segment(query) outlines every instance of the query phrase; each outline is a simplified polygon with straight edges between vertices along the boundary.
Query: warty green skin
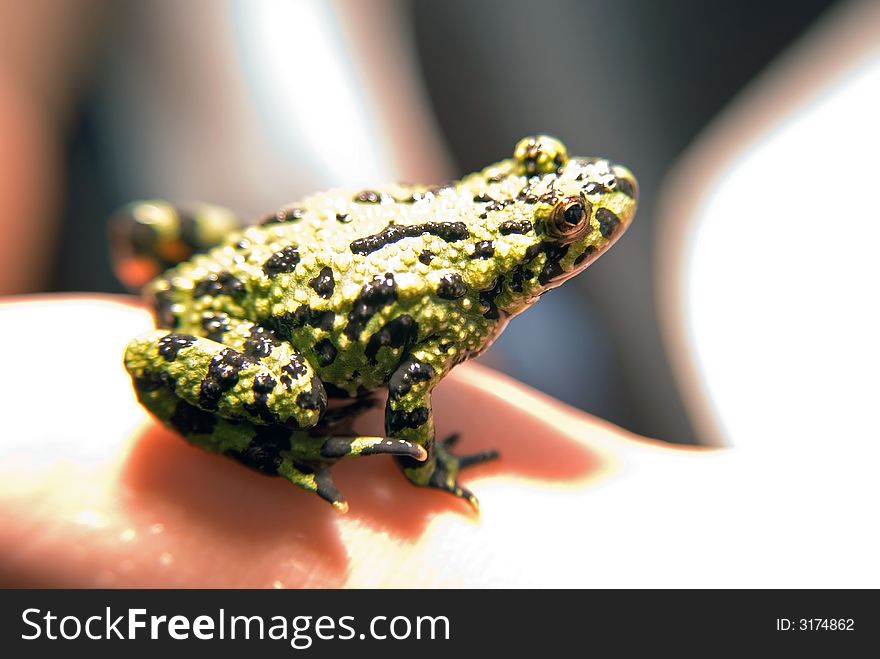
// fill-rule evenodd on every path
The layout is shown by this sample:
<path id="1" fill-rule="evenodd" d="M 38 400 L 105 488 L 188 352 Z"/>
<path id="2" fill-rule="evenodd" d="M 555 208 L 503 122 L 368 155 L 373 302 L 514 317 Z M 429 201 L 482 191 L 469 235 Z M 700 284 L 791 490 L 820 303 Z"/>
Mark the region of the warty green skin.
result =
<path id="1" fill-rule="evenodd" d="M 257 225 L 230 233 L 218 246 L 178 264 L 148 285 L 145 292 L 156 310 L 159 329 L 131 341 L 124 360 L 140 400 L 156 417 L 198 445 L 316 492 L 344 512 L 348 506 L 330 479 L 329 467 L 344 456 L 380 453 L 394 454 L 412 483 L 444 489 L 477 505 L 476 497 L 457 482 L 459 469 L 495 455 L 454 456 L 449 442 L 435 442 L 430 392 L 454 366 L 486 349 L 512 317 L 526 309 L 543 293 L 585 269 L 620 237 L 635 214 L 637 187 L 631 172 L 604 159 L 568 157 L 564 146 L 552 138 L 540 136 L 521 141 L 512 157 L 443 187 L 388 185 L 364 191 L 329 190 L 287 206 Z M 388 389 L 385 437 L 363 437 L 353 431 L 350 424 L 372 401 L 370 394 L 384 388 Z M 350 398 L 342 408 L 328 405 L 329 398 Z M 128 209 L 134 217 L 149 203 L 143 202 Z"/>

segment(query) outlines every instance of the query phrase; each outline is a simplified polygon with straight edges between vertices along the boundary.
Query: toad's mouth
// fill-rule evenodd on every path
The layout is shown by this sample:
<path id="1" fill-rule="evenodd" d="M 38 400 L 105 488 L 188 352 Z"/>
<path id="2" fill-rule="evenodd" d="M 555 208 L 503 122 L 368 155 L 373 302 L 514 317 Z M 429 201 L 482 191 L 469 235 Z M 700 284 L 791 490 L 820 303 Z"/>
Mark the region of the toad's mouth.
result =
<path id="1" fill-rule="evenodd" d="M 562 272 L 548 280 L 544 287 L 545 291 L 558 287 L 570 279 L 580 274 L 610 249 L 620 238 L 624 234 L 630 223 L 630 221 L 622 222 L 619 228 L 609 237 L 608 241 L 601 249 L 597 249 L 590 254 L 581 262 L 567 270 Z"/>

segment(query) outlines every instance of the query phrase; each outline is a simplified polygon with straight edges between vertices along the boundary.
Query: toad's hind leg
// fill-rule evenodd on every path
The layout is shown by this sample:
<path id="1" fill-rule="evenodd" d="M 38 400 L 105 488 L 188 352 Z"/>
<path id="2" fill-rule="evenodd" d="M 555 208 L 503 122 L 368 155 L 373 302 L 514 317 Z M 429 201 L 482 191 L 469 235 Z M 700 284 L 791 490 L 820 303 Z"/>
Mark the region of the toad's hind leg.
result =
<path id="1" fill-rule="evenodd" d="M 157 377 L 148 380 L 142 379 L 136 382 L 138 396 L 142 404 L 165 425 L 182 435 L 188 442 L 212 452 L 221 454 L 263 474 L 282 477 L 294 484 L 325 499 L 338 511 L 347 512 L 348 504 L 332 480 L 330 469 L 340 459 L 350 456 L 389 454 L 417 461 L 426 459 L 426 452 L 420 446 L 383 437 L 353 436 L 315 436 L 308 431 L 295 430 L 279 425 L 261 425 L 242 420 L 227 419 L 193 405 L 176 393 L 174 383 L 168 378 Z"/>
<path id="2" fill-rule="evenodd" d="M 125 365 L 132 378 L 138 398 L 144 403 L 144 394 L 161 385 L 192 406 L 227 419 L 238 419 L 260 425 L 277 425 L 301 429 L 314 427 L 320 420 L 327 405 L 325 388 L 309 363 L 291 344 L 279 341 L 242 345 L 239 325 L 219 337 L 223 342 L 201 336 L 157 330 L 142 335 L 129 342 L 125 352 Z M 264 335 L 258 334 L 254 338 L 265 339 Z"/>
<path id="3" fill-rule="evenodd" d="M 251 442 L 244 455 L 231 455 L 248 466 L 255 467 L 266 473 L 275 473 L 308 490 L 313 491 L 333 505 L 339 512 L 347 512 L 348 504 L 334 484 L 329 470 L 338 460 L 348 457 L 388 454 L 418 462 L 427 459 L 427 453 L 421 446 L 400 440 L 393 440 L 383 437 L 361 436 L 334 436 L 316 437 L 301 431 L 291 433 L 286 443 L 282 440 L 282 446 L 291 448 L 279 452 L 280 462 L 267 465 L 270 469 L 264 470 L 252 463 L 252 456 L 266 454 L 262 438 Z"/>
<path id="4" fill-rule="evenodd" d="M 330 478 L 328 465 L 316 463 L 310 464 L 298 461 L 291 449 L 295 435 L 305 436 L 305 433 L 277 425 L 260 425 L 238 420 L 229 420 L 191 404 L 176 393 L 173 381 L 162 377 L 135 382 L 139 401 L 161 422 L 181 435 L 191 444 L 234 459 L 246 466 L 267 475 L 279 475 L 306 490 L 317 494 L 341 510 L 347 510 L 347 505 Z"/>
<path id="5" fill-rule="evenodd" d="M 241 223 L 231 211 L 215 205 L 202 204 L 187 208 L 180 208 L 160 199 L 134 202 L 123 207 L 114 214 L 109 224 L 113 265 L 116 276 L 130 291 L 137 292 L 149 281 L 165 270 L 189 258 L 194 254 L 204 252 L 220 244 L 231 232 L 240 227 Z"/>

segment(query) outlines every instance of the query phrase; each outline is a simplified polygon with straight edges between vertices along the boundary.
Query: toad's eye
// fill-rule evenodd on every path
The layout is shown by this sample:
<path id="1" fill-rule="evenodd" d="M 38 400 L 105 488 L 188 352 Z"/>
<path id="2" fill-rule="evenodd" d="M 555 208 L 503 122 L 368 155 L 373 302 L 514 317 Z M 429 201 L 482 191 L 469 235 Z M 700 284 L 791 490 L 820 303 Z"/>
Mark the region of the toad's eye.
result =
<path id="1" fill-rule="evenodd" d="M 547 233 L 553 238 L 565 244 L 575 241 L 589 232 L 590 228 L 589 220 L 592 208 L 589 202 L 582 196 L 566 197 L 554 208 L 547 226 Z"/>
<path id="2" fill-rule="evenodd" d="M 564 209 L 562 213 L 564 219 L 566 223 L 573 226 L 577 226 L 583 221 L 585 213 L 583 205 L 576 201 Z"/>

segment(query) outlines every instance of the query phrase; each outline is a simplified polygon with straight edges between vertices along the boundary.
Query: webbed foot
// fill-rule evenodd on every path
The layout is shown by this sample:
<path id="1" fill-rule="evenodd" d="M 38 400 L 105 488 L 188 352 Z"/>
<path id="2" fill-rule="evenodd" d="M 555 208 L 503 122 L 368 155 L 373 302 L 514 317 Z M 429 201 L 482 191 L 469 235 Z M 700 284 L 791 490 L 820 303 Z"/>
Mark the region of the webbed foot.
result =
<path id="1" fill-rule="evenodd" d="M 427 451 L 419 445 L 404 440 L 370 436 L 333 436 L 324 438 L 321 442 L 305 441 L 298 444 L 286 455 L 279 468 L 277 473 L 303 488 L 314 492 L 327 501 L 339 512 L 344 513 L 348 511 L 349 506 L 333 482 L 330 471 L 331 467 L 339 460 L 347 457 L 386 454 L 402 457 L 417 462 L 422 462 L 428 458 Z"/>
<path id="2" fill-rule="evenodd" d="M 498 451 L 490 450 L 459 456 L 455 455 L 451 450 L 460 437 L 459 433 L 455 433 L 435 443 L 434 452 L 436 462 L 432 473 L 425 486 L 443 490 L 468 501 L 475 511 L 479 512 L 479 502 L 475 495 L 467 488 L 458 483 L 458 474 L 462 469 L 500 457 Z"/>

